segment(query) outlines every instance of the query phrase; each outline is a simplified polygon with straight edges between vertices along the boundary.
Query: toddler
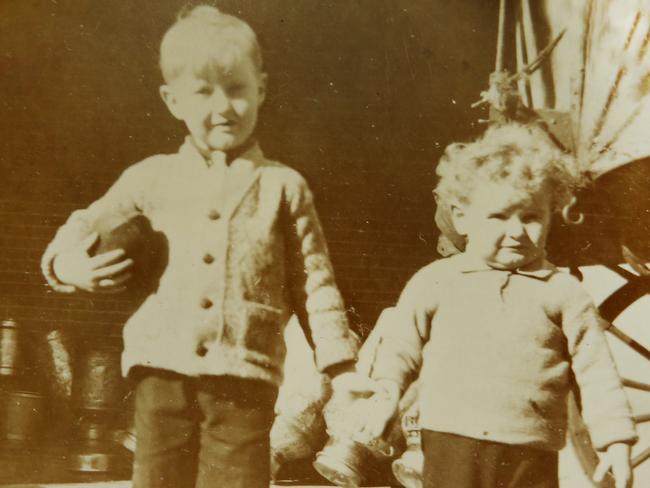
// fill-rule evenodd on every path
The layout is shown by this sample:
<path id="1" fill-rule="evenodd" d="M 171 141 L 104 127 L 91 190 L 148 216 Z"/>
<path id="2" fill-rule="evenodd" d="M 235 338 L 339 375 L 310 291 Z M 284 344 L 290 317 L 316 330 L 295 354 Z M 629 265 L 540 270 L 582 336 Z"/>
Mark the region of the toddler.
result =
<path id="1" fill-rule="evenodd" d="M 634 423 L 622 385 L 609 352 L 598 311 L 576 278 L 555 268 L 544 256 L 551 215 L 569 202 L 576 179 L 569 158 L 559 151 L 540 127 L 512 124 L 490 128 L 476 143 L 450 145 L 438 167 L 437 198 L 450 208 L 454 228 L 467 240 L 463 253 L 434 262 L 417 272 L 406 285 L 395 307 L 381 316 L 390 323 L 385 329 L 371 372 L 379 387 L 372 400 L 374 415 L 357 419 L 356 435 L 363 440 L 381 435 L 389 418 L 394 414 L 401 392 L 419 374 L 419 402 L 424 458 L 424 487 L 434 488 L 558 487 L 557 451 L 564 446 L 567 423 L 567 398 L 575 377 L 582 401 L 582 412 L 595 447 L 604 453 L 595 477 L 601 477 L 611 468 L 618 488 L 631 484 L 630 447 L 636 439 Z"/>

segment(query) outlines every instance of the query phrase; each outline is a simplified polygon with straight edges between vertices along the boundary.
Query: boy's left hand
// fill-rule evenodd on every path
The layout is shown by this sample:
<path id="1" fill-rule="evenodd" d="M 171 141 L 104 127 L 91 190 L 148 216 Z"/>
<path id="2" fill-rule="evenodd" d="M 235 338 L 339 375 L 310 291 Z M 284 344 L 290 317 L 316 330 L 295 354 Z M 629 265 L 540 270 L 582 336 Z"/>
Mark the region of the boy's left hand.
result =
<path id="1" fill-rule="evenodd" d="M 610 468 L 615 480 L 615 488 L 631 488 L 633 478 L 630 457 L 631 446 L 625 443 L 619 442 L 610 445 L 602 456 L 599 463 L 594 472 L 593 479 L 596 483 L 600 483 L 605 477 Z"/>

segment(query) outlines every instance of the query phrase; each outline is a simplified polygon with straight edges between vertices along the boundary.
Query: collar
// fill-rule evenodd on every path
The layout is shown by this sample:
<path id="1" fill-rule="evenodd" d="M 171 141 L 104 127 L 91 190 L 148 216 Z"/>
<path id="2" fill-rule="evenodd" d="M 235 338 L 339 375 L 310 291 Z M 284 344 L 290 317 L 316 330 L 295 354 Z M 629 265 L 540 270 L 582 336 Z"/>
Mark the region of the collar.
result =
<path id="1" fill-rule="evenodd" d="M 475 259 L 464 253 L 457 255 L 460 261 L 459 270 L 463 273 L 467 273 L 486 272 L 493 271 L 511 274 L 516 274 L 542 280 L 546 280 L 552 275 L 557 272 L 557 268 L 551 263 L 544 258 L 540 258 L 539 260 L 524 267 L 512 270 L 493 268 L 481 260 Z"/>
<path id="2" fill-rule="evenodd" d="M 263 154 L 256 139 L 252 138 L 242 145 L 229 152 L 217 151 L 207 154 L 200 150 L 193 142 L 191 136 L 187 135 L 179 150 L 179 154 L 183 155 L 187 159 L 191 161 L 193 165 L 199 168 L 208 169 L 214 167 L 220 168 L 242 166 L 247 167 L 252 170 L 259 166 L 264 158 Z"/>

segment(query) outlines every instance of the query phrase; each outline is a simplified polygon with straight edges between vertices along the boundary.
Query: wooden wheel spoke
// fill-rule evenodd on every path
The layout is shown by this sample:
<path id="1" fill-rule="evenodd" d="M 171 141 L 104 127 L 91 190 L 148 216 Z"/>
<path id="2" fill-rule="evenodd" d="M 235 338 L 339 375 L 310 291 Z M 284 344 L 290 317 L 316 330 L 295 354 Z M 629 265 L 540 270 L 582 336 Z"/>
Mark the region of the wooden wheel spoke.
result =
<path id="1" fill-rule="evenodd" d="M 644 413 L 646 414 L 635 415 L 633 418 L 636 424 L 643 423 L 650 421 L 650 413 Z"/>
<path id="2" fill-rule="evenodd" d="M 638 390 L 650 392 L 650 384 L 637 381 L 626 378 L 622 378 L 622 384 L 626 387 Z"/>
<path id="3" fill-rule="evenodd" d="M 650 446 L 633 458 L 631 462 L 633 468 L 638 466 L 650 458 Z"/>
<path id="4" fill-rule="evenodd" d="M 642 356 L 646 359 L 650 361 L 650 351 L 644 346 L 634 339 L 623 332 L 614 325 L 610 325 L 606 330 L 624 343 L 633 350 Z"/>

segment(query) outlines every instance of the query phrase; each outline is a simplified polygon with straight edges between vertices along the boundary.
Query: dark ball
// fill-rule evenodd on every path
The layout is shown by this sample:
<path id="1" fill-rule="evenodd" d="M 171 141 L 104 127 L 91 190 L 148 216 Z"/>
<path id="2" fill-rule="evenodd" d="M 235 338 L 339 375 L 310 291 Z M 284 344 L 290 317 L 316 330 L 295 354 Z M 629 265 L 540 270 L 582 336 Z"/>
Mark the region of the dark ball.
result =
<path id="1" fill-rule="evenodd" d="M 124 249 L 126 257 L 133 259 L 134 263 L 131 269 L 132 277 L 127 283 L 127 290 L 135 292 L 150 292 L 157 288 L 158 282 L 167 263 L 167 242 L 163 234 L 154 230 L 148 218 L 143 215 L 139 214 L 128 218 L 122 219 L 111 216 L 99 219 L 95 224 L 93 230 L 99 234 L 98 242 L 91 251 L 92 256 L 118 249 Z"/>

